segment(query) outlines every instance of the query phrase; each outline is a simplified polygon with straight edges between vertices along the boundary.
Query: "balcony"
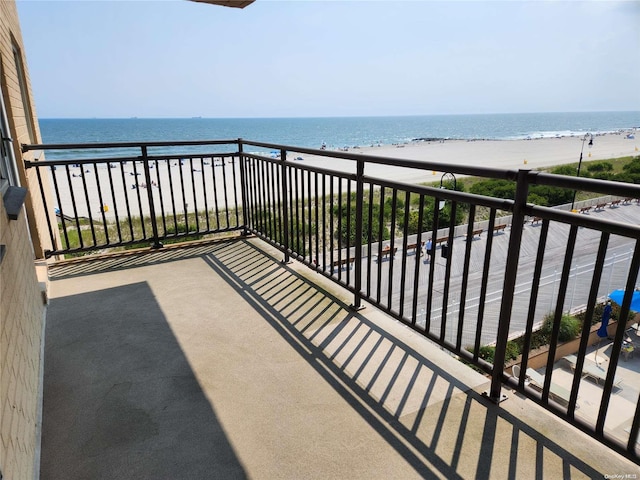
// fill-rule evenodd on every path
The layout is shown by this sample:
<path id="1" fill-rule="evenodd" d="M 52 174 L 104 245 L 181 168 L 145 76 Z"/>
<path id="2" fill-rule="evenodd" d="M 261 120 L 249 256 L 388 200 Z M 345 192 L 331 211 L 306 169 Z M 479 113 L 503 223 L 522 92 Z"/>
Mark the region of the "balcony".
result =
<path id="1" fill-rule="evenodd" d="M 283 265 L 280 252 L 259 239 L 241 240 L 70 262 L 51 267 L 51 300 L 46 333 L 42 478 L 438 478 L 567 478 L 596 478 L 605 473 L 632 473 L 638 467 L 557 418 L 509 388 L 509 399 L 497 405 L 484 396 L 489 379 L 464 365 L 421 336 L 371 306 L 354 313 L 346 291 L 298 263 Z"/>
<path id="2" fill-rule="evenodd" d="M 72 146 L 78 148 L 128 149 L 127 154 L 30 162 L 39 179 L 46 209 L 58 213 L 49 224 L 54 256 L 147 245 L 151 248 L 58 262 L 51 268 L 52 305 L 48 316 L 42 470 L 54 478 L 86 478 L 105 472 L 155 477 L 205 476 L 209 471 L 235 477 L 496 477 L 578 473 L 586 477 L 635 471 L 637 458 L 639 360 L 622 356 L 629 332 L 625 321 L 611 327 L 608 339 L 593 346 L 586 328 L 576 344 L 574 369 L 569 369 L 559 341 L 561 318 L 568 311 L 585 310 L 588 319 L 614 286 L 627 288 L 618 316 L 628 318 L 640 260 L 637 202 L 640 186 L 538 173 L 395 160 L 394 168 L 416 171 L 452 169 L 451 175 L 476 175 L 516 182 L 516 200 L 505 200 L 367 176 L 368 165 L 389 163 L 389 159 L 241 141 Z M 524 334 L 521 370 L 533 366 L 532 333 L 550 311 L 553 322 L 547 362 L 535 370 L 544 377 L 537 385 L 504 369 L 508 340 Z M 602 193 L 591 214 L 526 204 L 528 187 L 536 184 Z M 593 360 L 603 372 L 596 382 L 586 376 Z M 479 356 L 486 345 L 496 351 L 492 363 Z M 196 239 L 185 248 L 165 245 L 170 241 Z M 26 146 L 30 149 L 69 150 L 68 146 Z"/>

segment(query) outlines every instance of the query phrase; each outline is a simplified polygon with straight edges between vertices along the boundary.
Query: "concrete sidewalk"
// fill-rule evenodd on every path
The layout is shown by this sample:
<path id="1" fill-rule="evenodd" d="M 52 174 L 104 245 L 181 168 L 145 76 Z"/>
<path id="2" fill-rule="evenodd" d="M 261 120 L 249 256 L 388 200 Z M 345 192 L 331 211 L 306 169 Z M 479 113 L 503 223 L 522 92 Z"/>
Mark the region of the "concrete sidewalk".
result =
<path id="1" fill-rule="evenodd" d="M 255 478 L 259 479 L 562 478 L 600 478 L 605 475 L 637 473 L 640 468 L 511 391 L 508 400 L 497 407 L 480 394 L 487 389 L 488 379 L 457 361 L 414 332 L 371 307 L 357 313 L 350 310 L 351 294 L 296 263 L 282 266 L 280 253 L 254 239 L 70 263 L 50 269 L 51 297 L 46 334 L 43 437 L 41 471 L 42 479 L 166 479 Z"/>

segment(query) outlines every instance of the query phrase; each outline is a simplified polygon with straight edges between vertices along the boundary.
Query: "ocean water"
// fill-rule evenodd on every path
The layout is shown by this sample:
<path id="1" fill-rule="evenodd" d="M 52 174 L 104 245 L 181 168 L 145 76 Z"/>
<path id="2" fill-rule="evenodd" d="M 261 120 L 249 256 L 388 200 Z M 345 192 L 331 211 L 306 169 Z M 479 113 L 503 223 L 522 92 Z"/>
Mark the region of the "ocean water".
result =
<path id="1" fill-rule="evenodd" d="M 605 133 L 640 128 L 640 112 L 595 112 L 591 113 L 548 113 L 416 116 L 308 118 L 192 118 L 170 119 L 134 118 L 122 119 L 39 119 L 40 127 L 44 143 L 93 143 L 198 140 L 233 140 L 237 138 L 293 146 L 320 148 L 323 143 L 330 149 L 378 144 L 399 144 L 422 138 L 447 139 L 498 139 L 502 140 Z M 47 151 L 47 158 L 82 158 L 140 154 L 136 151 L 63 151 Z M 171 154 L 171 149 L 157 148 L 149 154 Z M 196 152 L 198 147 L 189 150 Z"/>

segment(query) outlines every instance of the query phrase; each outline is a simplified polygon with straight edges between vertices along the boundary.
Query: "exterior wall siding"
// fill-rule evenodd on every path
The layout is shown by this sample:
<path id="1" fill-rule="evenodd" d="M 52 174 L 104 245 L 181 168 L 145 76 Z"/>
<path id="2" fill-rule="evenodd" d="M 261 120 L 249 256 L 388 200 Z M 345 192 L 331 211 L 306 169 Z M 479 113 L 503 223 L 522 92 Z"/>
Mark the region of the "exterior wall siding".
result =
<path id="1" fill-rule="evenodd" d="M 5 97 L 8 119 L 13 136 L 13 148 L 15 153 L 19 179 L 22 186 L 28 189 L 25 205 L 27 209 L 27 219 L 34 251 L 37 258 L 44 258 L 44 251 L 52 249 L 46 218 L 49 214 L 51 222 L 55 226 L 56 220 L 52 207 L 48 213 L 39 199 L 39 187 L 35 170 L 25 170 L 24 165 L 24 160 L 35 160 L 44 158 L 43 154 L 39 155 L 35 152 L 21 153 L 21 144 L 42 143 L 33 96 L 30 85 L 30 80 L 27 63 L 27 58 L 22 39 L 16 5 L 14 0 L 0 2 L 0 52 L 2 61 L 3 75 L 0 82 Z M 33 118 L 26 118 L 20 82 L 13 51 L 14 46 L 18 48 L 20 54 L 27 97 Z M 53 198 L 50 185 L 45 184 L 45 194 L 48 201 Z M 33 143 L 30 137 L 27 122 L 30 122 L 34 134 Z"/>
<path id="2" fill-rule="evenodd" d="M 43 206 L 34 206 L 29 193 L 24 207 L 17 220 L 9 221 L 3 202 L 0 197 L 0 245 L 5 245 L 5 254 L 0 264 L 0 469 L 4 479 L 32 479 L 38 477 L 39 425 L 38 413 L 40 404 L 41 348 L 45 307 L 34 264 L 34 256 L 41 256 L 46 244 L 37 238 L 47 230 Z M 24 54 L 15 1 L 1 1 L 0 6 L 0 50 L 2 69 L 0 81 L 16 158 L 18 182 L 30 191 L 39 191 L 32 172 L 25 173 L 20 148 L 20 143 L 29 143 L 29 135 L 26 122 L 31 121 L 37 141 L 40 137 L 36 119 L 25 118 L 20 87 L 13 51 L 13 44 Z M 25 56 L 22 59 L 27 87 L 29 83 Z M 31 104 L 31 111 L 35 113 L 35 107 Z"/>

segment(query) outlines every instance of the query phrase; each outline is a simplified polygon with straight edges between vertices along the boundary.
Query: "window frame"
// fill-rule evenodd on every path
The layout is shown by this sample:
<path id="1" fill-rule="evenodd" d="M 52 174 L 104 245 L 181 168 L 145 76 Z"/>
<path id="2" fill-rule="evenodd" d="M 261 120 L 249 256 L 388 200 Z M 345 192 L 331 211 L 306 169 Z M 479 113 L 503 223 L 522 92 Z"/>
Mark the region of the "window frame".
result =
<path id="1" fill-rule="evenodd" d="M 11 134 L 8 121 L 6 106 L 4 99 L 4 92 L 0 87 L 0 195 L 4 196 L 10 186 L 19 186 L 19 181 L 17 173 L 17 168 L 15 154 L 13 148 L 13 142 L 10 135 Z M 0 60 L 0 78 L 4 78 L 4 69 Z"/>

